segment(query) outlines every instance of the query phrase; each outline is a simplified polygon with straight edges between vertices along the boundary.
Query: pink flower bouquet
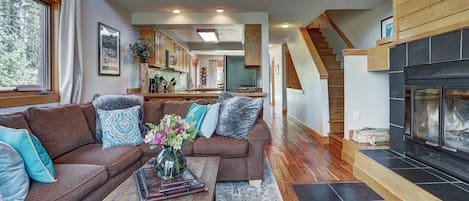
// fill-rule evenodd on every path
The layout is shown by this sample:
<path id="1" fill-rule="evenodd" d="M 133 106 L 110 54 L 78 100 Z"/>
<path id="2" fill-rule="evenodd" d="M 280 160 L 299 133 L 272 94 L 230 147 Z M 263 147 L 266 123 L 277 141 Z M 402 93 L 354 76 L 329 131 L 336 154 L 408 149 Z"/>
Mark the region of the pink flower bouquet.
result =
<path id="1" fill-rule="evenodd" d="M 194 129 L 194 124 L 189 124 L 183 119 L 179 116 L 174 114 L 169 114 L 164 116 L 161 120 L 159 125 L 155 125 L 150 123 L 146 123 L 147 126 L 149 126 L 150 130 L 144 138 L 144 142 L 150 144 L 150 148 L 153 149 L 159 146 L 165 146 L 170 147 L 176 150 L 180 150 L 184 146 L 190 141 L 194 140 L 194 134 L 198 131 Z"/>

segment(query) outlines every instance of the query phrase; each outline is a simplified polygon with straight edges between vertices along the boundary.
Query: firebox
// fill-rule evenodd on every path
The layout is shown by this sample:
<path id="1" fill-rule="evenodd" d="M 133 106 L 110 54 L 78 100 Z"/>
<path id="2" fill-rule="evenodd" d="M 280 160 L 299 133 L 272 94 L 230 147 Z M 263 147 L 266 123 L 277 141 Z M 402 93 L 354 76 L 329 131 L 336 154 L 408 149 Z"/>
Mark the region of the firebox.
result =
<path id="1" fill-rule="evenodd" d="M 447 172 L 466 181 L 469 181 L 469 88 L 469 65 L 468 61 L 455 61 L 453 62 L 408 67 L 405 71 L 406 78 L 405 93 L 405 117 L 404 128 L 405 140 L 407 143 L 407 155 L 415 158 Z M 448 76 L 448 72 L 460 70 L 458 76 Z M 430 72 L 428 77 L 423 77 L 424 73 L 421 71 Z M 465 70 L 461 71 L 460 66 L 465 66 Z"/>
<path id="2" fill-rule="evenodd" d="M 394 134 L 403 133 L 404 146 L 399 147 L 399 139 L 394 136 L 394 145 L 391 139 L 391 147 L 398 147 L 407 155 L 438 169 L 442 170 L 469 183 L 469 28 L 449 33 L 402 44 L 391 50 L 391 70 L 390 74 L 391 84 L 391 99 L 395 103 L 391 102 L 391 132 L 394 128 Z M 402 118 L 403 125 L 399 126 L 399 118 Z M 400 82 L 402 80 L 401 88 L 396 88 Z"/>

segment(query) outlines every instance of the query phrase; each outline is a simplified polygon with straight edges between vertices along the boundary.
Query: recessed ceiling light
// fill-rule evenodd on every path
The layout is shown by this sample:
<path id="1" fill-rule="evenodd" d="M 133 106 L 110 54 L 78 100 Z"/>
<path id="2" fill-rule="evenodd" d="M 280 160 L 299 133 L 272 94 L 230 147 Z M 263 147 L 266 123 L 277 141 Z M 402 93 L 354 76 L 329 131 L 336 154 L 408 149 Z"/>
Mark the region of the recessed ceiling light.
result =
<path id="1" fill-rule="evenodd" d="M 274 45 L 270 44 L 267 46 L 271 47 Z"/>
<path id="2" fill-rule="evenodd" d="M 179 9 L 174 9 L 172 12 L 176 14 L 182 13 L 181 12 L 181 10 Z"/>
<path id="3" fill-rule="evenodd" d="M 196 31 L 205 43 L 206 42 L 217 42 L 218 40 L 218 38 L 217 33 L 215 29 L 197 29 Z"/>
<path id="4" fill-rule="evenodd" d="M 223 13 L 224 11 L 224 9 L 218 8 L 216 10 L 217 13 Z"/>
<path id="5" fill-rule="evenodd" d="M 283 24 L 281 25 L 283 29 L 284 27 L 284 29 L 289 28 L 289 25 L 287 24 Z"/>

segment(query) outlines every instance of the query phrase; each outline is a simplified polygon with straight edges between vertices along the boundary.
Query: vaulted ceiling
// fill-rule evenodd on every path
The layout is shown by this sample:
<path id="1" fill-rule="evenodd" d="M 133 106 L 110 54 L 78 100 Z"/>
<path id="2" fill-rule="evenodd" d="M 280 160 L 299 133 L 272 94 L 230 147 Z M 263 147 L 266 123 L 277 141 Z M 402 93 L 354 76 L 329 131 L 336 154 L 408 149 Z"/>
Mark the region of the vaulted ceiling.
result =
<path id="1" fill-rule="evenodd" d="M 213 13 L 216 8 L 222 8 L 227 12 L 239 13 L 242 12 L 264 12 L 269 13 L 270 34 L 270 43 L 279 43 L 285 40 L 294 28 L 304 26 L 313 20 L 325 10 L 330 9 L 371 9 L 385 1 L 392 1 L 390 0 L 109 0 L 115 2 L 123 8 L 131 12 L 170 12 L 174 9 L 181 9 L 182 12 L 191 13 Z M 283 23 L 291 24 L 291 28 L 287 29 L 280 28 Z"/>

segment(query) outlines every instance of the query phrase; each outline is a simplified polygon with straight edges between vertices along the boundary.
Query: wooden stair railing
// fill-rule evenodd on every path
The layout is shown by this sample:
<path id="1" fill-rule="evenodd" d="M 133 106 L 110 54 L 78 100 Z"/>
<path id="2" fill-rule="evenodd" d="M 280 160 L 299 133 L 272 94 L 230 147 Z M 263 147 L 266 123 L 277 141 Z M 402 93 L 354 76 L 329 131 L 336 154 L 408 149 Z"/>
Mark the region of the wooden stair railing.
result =
<path id="1" fill-rule="evenodd" d="M 325 65 L 320 55 L 318 50 L 311 39 L 307 29 L 305 28 L 300 28 L 300 31 L 304 40 L 305 41 L 311 55 L 318 71 L 320 76 L 320 79 L 328 79 L 328 73 Z"/>
<path id="2" fill-rule="evenodd" d="M 327 13 L 327 11 L 326 11 L 322 13 L 322 14 L 329 23 L 334 29 L 340 37 L 344 42 L 349 49 L 353 49 L 354 48 L 353 45 L 343 32 L 341 30 L 329 16 Z"/>

